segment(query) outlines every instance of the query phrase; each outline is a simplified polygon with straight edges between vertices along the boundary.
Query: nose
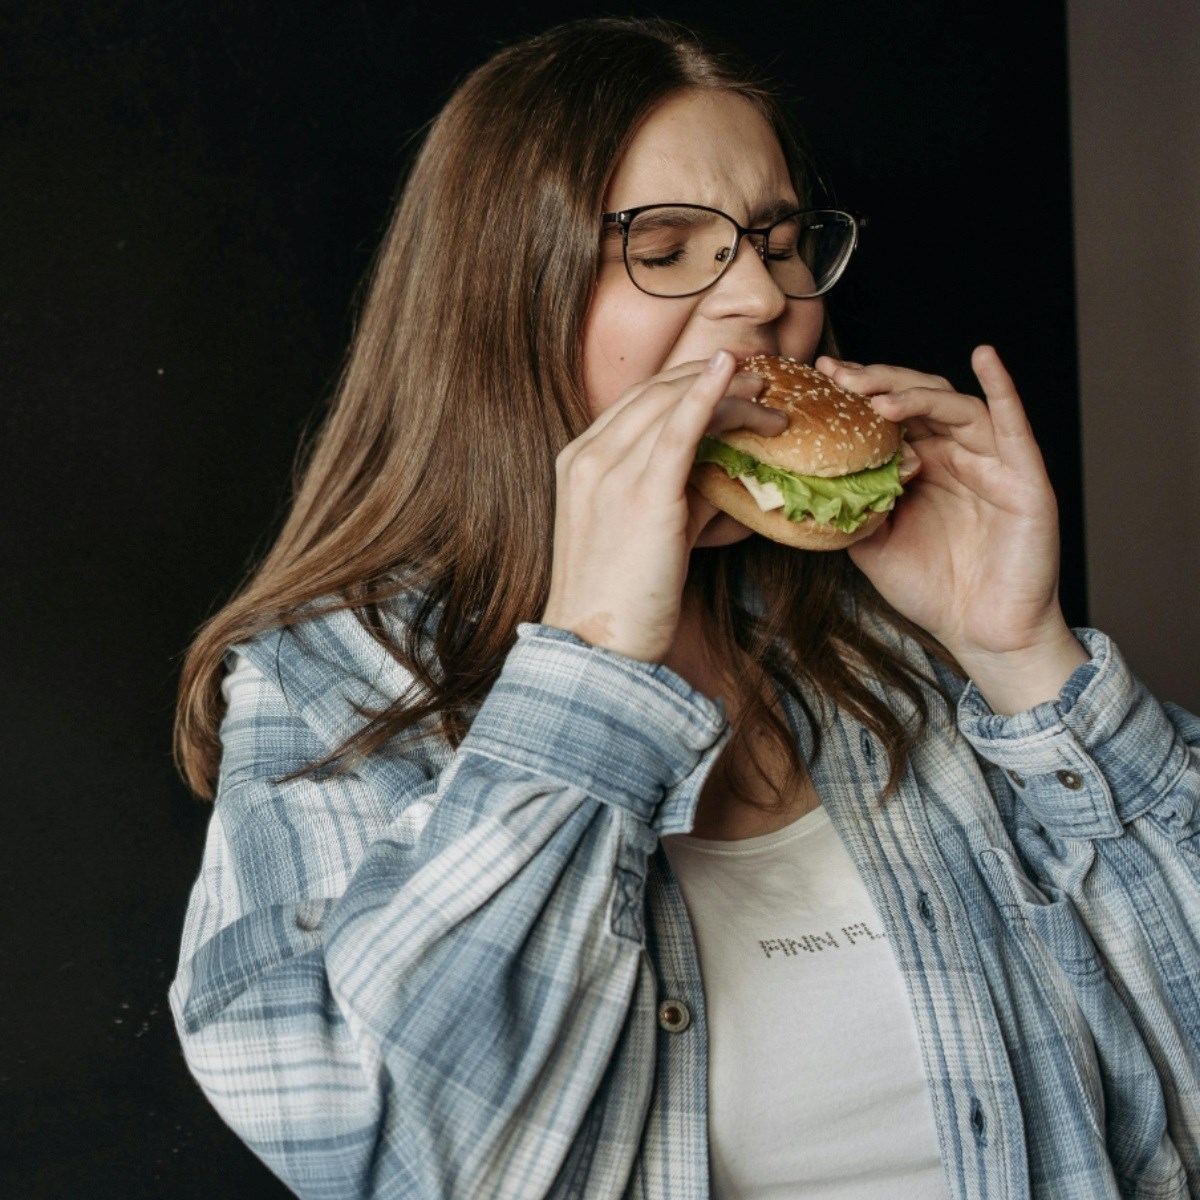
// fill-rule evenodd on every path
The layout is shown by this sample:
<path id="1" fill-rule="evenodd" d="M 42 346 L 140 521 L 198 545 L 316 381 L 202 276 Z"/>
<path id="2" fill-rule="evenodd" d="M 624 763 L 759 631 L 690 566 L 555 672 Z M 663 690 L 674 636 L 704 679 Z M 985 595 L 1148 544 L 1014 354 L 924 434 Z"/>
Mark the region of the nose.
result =
<path id="1" fill-rule="evenodd" d="M 733 260 L 718 280 L 705 294 L 705 315 L 711 317 L 735 315 L 747 315 L 760 322 L 770 321 L 781 315 L 786 308 L 787 298 L 770 273 L 762 255 L 766 251 L 762 236 L 743 235 L 739 240 Z"/>

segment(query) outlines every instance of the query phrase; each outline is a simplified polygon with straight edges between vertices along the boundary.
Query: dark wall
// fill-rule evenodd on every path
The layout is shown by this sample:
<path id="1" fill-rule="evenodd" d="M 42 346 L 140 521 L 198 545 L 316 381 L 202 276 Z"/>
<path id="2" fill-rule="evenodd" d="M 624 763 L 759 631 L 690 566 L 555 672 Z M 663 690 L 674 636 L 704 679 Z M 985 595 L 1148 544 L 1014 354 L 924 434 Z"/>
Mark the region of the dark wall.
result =
<path id="1" fill-rule="evenodd" d="M 0 1194 L 35 1197 L 266 1197 L 286 1194 L 218 1119 L 185 1070 L 166 1005 L 188 891 L 197 871 L 209 809 L 191 800 L 170 765 L 170 725 L 179 658 L 196 626 L 227 596 L 280 519 L 297 439 L 327 399 L 351 330 L 351 299 L 388 214 L 409 136 L 434 115 L 462 74 L 511 38 L 589 12 L 652 12 L 721 27 L 788 84 L 836 200 L 871 217 L 860 253 L 831 302 L 847 356 L 925 368 L 975 392 L 968 354 L 982 340 L 996 344 L 1021 388 L 1060 495 L 1064 534 L 1063 595 L 1070 622 L 1084 621 L 1064 30 L 1061 6 L 872 0 L 694 6 L 506 5 L 482 19 L 464 6 L 257 4 L 147 5 L 39 2 L 1 11 L 0 387 L 6 483 L 3 866 L 5 1019 L 0 1025 Z"/>
<path id="2" fill-rule="evenodd" d="M 1129 504 L 1125 480 L 1165 478 L 1164 464 L 1200 461 L 1200 221 L 1200 94 L 1194 66 L 1200 62 L 1200 5 L 1194 0 L 1071 0 L 1068 9 L 1077 288 L 1084 473 L 1089 480 L 1085 508 L 1090 620 L 1114 639 L 1127 663 L 1155 696 L 1200 714 L 1200 651 L 1195 618 L 1200 587 L 1200 559 L 1192 552 L 1200 522 L 1200 478 L 1191 470 L 1170 486 L 1140 490 L 1137 504 Z"/>

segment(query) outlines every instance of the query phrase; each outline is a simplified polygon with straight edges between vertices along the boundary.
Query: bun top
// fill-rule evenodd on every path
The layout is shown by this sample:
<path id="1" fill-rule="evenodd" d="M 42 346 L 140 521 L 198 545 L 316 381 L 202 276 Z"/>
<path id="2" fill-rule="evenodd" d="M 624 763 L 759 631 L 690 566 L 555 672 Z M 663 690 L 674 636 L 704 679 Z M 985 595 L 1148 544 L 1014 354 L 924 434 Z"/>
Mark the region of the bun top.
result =
<path id="1" fill-rule="evenodd" d="M 768 382 L 754 402 L 783 411 L 789 416 L 789 425 L 781 434 L 768 438 L 742 428 L 722 433 L 719 440 L 769 465 L 798 474 L 830 478 L 884 465 L 892 458 L 901 445 L 902 427 L 878 415 L 864 396 L 843 389 L 815 368 L 791 358 L 757 354 L 740 363 L 738 370 L 757 374 Z"/>

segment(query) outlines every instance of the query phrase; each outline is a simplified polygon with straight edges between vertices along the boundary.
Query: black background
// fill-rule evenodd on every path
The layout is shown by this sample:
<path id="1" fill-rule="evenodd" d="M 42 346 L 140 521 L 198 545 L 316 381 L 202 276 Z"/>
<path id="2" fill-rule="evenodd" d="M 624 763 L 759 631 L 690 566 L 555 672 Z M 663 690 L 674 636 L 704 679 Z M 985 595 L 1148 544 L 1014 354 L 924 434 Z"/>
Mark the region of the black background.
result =
<path id="1" fill-rule="evenodd" d="M 222 602 L 279 525 L 297 441 L 328 399 L 350 334 L 354 293 L 387 219 L 409 142 L 467 72 L 507 41 L 579 15 L 652 12 L 722 29 L 787 85 L 835 201 L 870 216 L 861 251 L 830 300 L 846 356 L 927 369 L 977 393 L 968 354 L 980 341 L 995 344 L 1019 385 L 1061 501 L 1064 548 L 1062 594 L 1069 622 L 1086 622 L 1072 272 L 1065 18 L 1061 5 L 852 0 L 643 7 L 511 4 L 485 15 L 461 5 L 203 3 L 158 5 L 84 0 L 0 8 L 0 388 L 6 482 L 3 709 L 3 1016 L 0 1035 L 0 1194 L 27 1197 L 268 1197 L 288 1194 L 222 1124 L 185 1071 L 166 1004 L 188 892 L 197 872 L 209 809 L 191 800 L 170 764 L 170 724 L 180 656 L 196 626 Z"/>

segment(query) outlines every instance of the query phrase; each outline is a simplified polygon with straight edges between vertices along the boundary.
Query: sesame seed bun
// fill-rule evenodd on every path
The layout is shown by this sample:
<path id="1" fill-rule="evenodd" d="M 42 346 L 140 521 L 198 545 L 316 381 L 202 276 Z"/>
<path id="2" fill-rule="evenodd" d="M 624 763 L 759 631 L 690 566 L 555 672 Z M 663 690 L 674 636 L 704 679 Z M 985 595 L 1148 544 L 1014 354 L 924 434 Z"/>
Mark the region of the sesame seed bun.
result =
<path id="1" fill-rule="evenodd" d="M 767 438 L 742 428 L 721 434 L 720 440 L 760 461 L 797 474 L 830 478 L 884 465 L 894 456 L 901 443 L 901 426 L 878 415 L 865 397 L 842 388 L 815 368 L 791 358 L 755 355 L 739 363 L 739 371 L 757 374 L 768 382 L 754 402 L 783 411 L 789 416 L 789 425 L 781 434 Z"/>
<path id="2" fill-rule="evenodd" d="M 790 425 L 779 435 L 766 438 L 743 428 L 722 433 L 718 440 L 767 464 L 797 474 L 830 478 L 882 466 L 891 460 L 901 445 L 903 427 L 878 415 L 865 397 L 841 388 L 817 369 L 791 358 L 755 354 L 739 364 L 739 370 L 759 375 L 768 382 L 755 401 L 787 413 Z M 838 550 L 869 536 L 887 517 L 889 512 L 870 513 L 864 524 L 850 534 L 810 518 L 798 521 L 787 519 L 782 508 L 763 512 L 745 486 L 716 463 L 701 463 L 693 467 L 688 481 L 713 504 L 753 530 L 773 540 L 807 550 Z"/>

